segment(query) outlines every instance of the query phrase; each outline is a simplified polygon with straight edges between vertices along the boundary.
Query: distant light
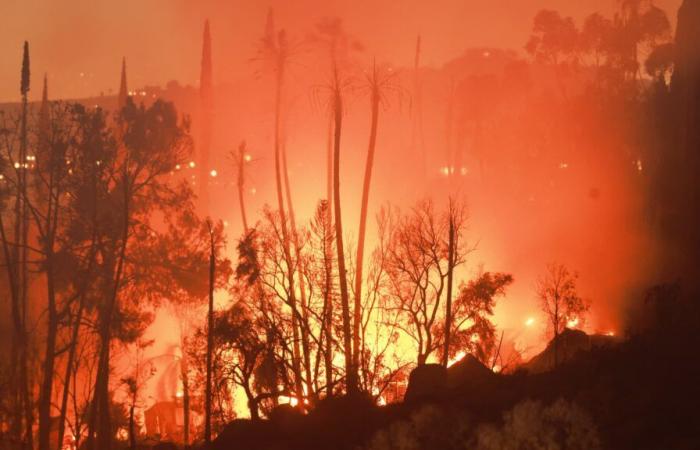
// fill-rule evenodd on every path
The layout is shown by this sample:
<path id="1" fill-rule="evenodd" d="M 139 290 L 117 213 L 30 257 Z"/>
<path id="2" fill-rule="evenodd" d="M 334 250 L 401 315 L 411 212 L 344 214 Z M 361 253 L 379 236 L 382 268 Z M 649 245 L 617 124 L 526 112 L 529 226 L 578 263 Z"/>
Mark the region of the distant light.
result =
<path id="1" fill-rule="evenodd" d="M 463 176 L 467 175 L 468 171 L 469 170 L 465 167 L 461 167 L 463 168 L 460 168 L 460 174 Z"/>
<path id="2" fill-rule="evenodd" d="M 15 162 L 14 165 L 15 169 L 19 169 L 20 168 L 20 164 L 19 162 Z"/>
<path id="3" fill-rule="evenodd" d="M 525 324 L 526 327 L 530 327 L 534 325 L 535 323 L 535 319 L 531 317 L 530 317 L 526 319 Z"/>
<path id="4" fill-rule="evenodd" d="M 643 165 L 641 159 L 637 159 L 636 163 L 636 167 L 639 172 L 642 172 L 643 170 Z"/>
<path id="5" fill-rule="evenodd" d="M 210 176 L 212 177 L 216 177 L 218 174 L 218 172 L 214 169 L 210 171 Z"/>
<path id="6" fill-rule="evenodd" d="M 497 365 L 494 365 L 492 369 L 494 371 L 492 372 L 498 373 L 502 370 L 501 366 L 496 364 Z"/>
<path id="7" fill-rule="evenodd" d="M 0 180 L 4 180 L 4 175 L 2 174 L 0 174 Z"/>
<path id="8" fill-rule="evenodd" d="M 224 227 L 228 227 L 229 225 L 228 221 L 224 220 L 223 223 Z"/>
<path id="9" fill-rule="evenodd" d="M 189 167 L 191 168 L 195 168 L 196 165 L 194 161 L 190 161 L 189 163 Z"/>
<path id="10" fill-rule="evenodd" d="M 245 154 L 244 156 L 244 160 L 247 162 L 249 162 L 253 159 L 252 158 L 250 154 Z"/>
<path id="11" fill-rule="evenodd" d="M 483 57 L 487 58 L 491 56 L 489 55 L 491 55 L 489 51 L 485 51 L 482 53 Z"/>
<path id="12" fill-rule="evenodd" d="M 175 168 L 176 170 L 180 170 L 181 169 L 181 165 L 180 164 L 176 164 Z"/>
<path id="13" fill-rule="evenodd" d="M 569 166 L 569 164 L 565 162 L 561 162 L 559 165 L 559 168 L 562 169 L 567 169 Z"/>
<path id="14" fill-rule="evenodd" d="M 250 189 L 251 194 L 254 195 L 255 195 L 257 191 L 256 188 L 255 189 L 254 187 Z"/>
<path id="15" fill-rule="evenodd" d="M 578 317 L 574 317 L 574 318 L 568 320 L 567 323 L 567 327 L 570 328 L 575 328 L 579 323 L 579 319 Z"/>
<path id="16" fill-rule="evenodd" d="M 609 331 L 605 334 L 610 337 L 614 337 L 615 336 L 615 332 L 613 331 Z"/>

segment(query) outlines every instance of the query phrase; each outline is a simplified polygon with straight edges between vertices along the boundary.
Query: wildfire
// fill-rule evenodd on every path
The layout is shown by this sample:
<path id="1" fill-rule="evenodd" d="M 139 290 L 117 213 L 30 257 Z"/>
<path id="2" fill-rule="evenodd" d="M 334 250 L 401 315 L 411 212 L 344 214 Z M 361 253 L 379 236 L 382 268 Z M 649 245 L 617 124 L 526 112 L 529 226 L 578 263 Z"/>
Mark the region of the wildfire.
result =
<path id="1" fill-rule="evenodd" d="M 447 366 L 448 368 L 460 361 L 466 356 L 466 352 L 462 351 L 459 351 L 453 358 L 449 360 Z"/>
<path id="2" fill-rule="evenodd" d="M 278 398 L 280 404 L 288 404 L 292 406 L 292 407 L 296 407 L 297 406 L 299 402 L 297 398 L 292 396 L 288 396 L 282 395 Z"/>

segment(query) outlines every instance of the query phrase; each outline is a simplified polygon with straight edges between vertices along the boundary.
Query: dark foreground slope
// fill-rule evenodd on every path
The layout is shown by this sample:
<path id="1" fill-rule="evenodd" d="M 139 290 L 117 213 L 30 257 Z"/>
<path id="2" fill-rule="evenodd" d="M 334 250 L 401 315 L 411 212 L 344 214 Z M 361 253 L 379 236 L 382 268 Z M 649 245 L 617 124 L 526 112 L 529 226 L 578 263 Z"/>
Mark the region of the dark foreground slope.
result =
<path id="1" fill-rule="evenodd" d="M 425 366 L 413 373 L 405 403 L 385 407 L 376 407 L 366 399 L 339 398 L 323 402 L 306 416 L 292 410 L 280 410 L 273 418 L 255 423 L 245 420 L 238 420 L 230 424 L 213 443 L 211 449 L 282 450 L 381 448 L 392 449 L 513 448 L 594 448 L 627 449 L 700 449 L 699 399 L 700 365 L 697 357 L 700 341 L 696 324 L 700 318 L 695 300 L 664 296 L 647 305 L 654 320 L 633 331 L 628 340 L 611 345 L 594 345 L 584 348 L 558 367 L 541 373 L 528 373 L 525 369 L 511 375 L 495 375 L 473 358 L 467 358 L 447 371 L 437 366 Z M 514 436 L 507 439 L 532 439 L 531 443 L 506 447 L 502 444 L 489 444 L 488 430 L 483 424 L 491 424 L 496 436 Z M 566 440 L 577 433 L 584 435 L 579 440 L 579 446 Z M 594 435 L 596 440 L 582 442 Z"/>

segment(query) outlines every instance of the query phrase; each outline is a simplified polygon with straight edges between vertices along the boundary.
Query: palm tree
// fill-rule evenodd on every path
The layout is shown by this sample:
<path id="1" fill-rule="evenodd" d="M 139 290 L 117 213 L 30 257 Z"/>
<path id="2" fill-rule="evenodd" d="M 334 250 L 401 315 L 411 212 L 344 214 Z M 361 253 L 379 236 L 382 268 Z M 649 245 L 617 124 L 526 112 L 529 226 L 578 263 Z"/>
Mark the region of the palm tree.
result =
<path id="1" fill-rule="evenodd" d="M 362 295 L 364 248 L 365 241 L 369 194 L 377 135 L 379 108 L 381 102 L 386 101 L 387 91 L 398 89 L 393 83 L 394 73 L 390 70 L 384 72 L 378 69 L 375 61 L 371 73 L 367 75 L 367 86 L 370 93 L 371 119 L 370 133 L 367 157 L 365 167 L 361 205 L 356 265 L 353 334 L 353 363 L 355 368 L 359 367 L 360 343 L 360 330 L 362 318 Z"/>
<path id="2" fill-rule="evenodd" d="M 334 125 L 333 181 L 334 191 L 334 209 L 336 242 L 341 300 L 345 356 L 347 394 L 358 393 L 358 379 L 356 367 L 353 363 L 352 338 L 348 288 L 344 249 L 340 197 L 340 149 L 342 126 L 343 110 L 342 83 L 338 68 L 334 61 L 333 76 L 332 101 Z"/>
<path id="3" fill-rule="evenodd" d="M 287 266 L 287 276 L 289 284 L 289 304 L 291 311 L 291 320 L 293 335 L 293 354 L 292 367 L 295 377 L 297 396 L 302 396 L 303 392 L 300 359 L 298 312 L 296 301 L 296 295 L 294 279 L 294 266 L 292 262 L 290 239 L 284 203 L 284 198 L 282 180 L 281 116 L 282 100 L 285 76 L 289 55 L 289 47 L 286 33 L 282 30 L 276 34 L 274 23 L 272 8 L 268 13 L 266 28 L 261 51 L 263 58 L 271 61 L 275 75 L 275 107 L 274 154 L 276 187 L 278 207 L 280 216 L 284 255 Z"/>
<path id="4" fill-rule="evenodd" d="M 245 176 L 246 150 L 246 142 L 242 141 L 238 148 L 238 152 L 233 154 L 236 168 L 237 170 L 237 184 L 238 196 L 240 212 L 242 220 L 244 235 L 247 235 L 249 229 L 248 226 L 245 205 L 244 198 Z"/>

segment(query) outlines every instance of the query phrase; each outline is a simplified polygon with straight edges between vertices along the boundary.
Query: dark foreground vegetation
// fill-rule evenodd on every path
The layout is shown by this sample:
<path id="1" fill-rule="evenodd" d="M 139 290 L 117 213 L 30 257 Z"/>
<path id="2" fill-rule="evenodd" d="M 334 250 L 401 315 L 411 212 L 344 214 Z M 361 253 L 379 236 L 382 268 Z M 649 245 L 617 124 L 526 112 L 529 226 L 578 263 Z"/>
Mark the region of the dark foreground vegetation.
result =
<path id="1" fill-rule="evenodd" d="M 412 375 L 406 402 L 378 408 L 368 399 L 343 397 L 321 402 L 316 410 L 305 416 L 288 407 L 278 407 L 267 421 L 237 420 L 225 427 L 211 449 L 316 449 L 337 448 L 377 450 L 404 449 L 696 449 L 700 443 L 697 432 L 700 422 L 696 410 L 700 365 L 692 350 L 700 344 L 697 329 L 700 312 L 693 294 L 680 292 L 677 286 L 662 286 L 651 291 L 644 308 L 645 316 L 630 329 L 630 339 L 623 341 L 600 341 L 588 349 L 572 351 L 569 359 L 545 372 L 531 375 L 525 368 L 510 375 L 494 374 L 475 359 L 468 357 L 446 370 L 438 365 L 421 366 Z M 563 345 L 582 341 L 581 332 L 568 330 L 560 336 Z"/>

